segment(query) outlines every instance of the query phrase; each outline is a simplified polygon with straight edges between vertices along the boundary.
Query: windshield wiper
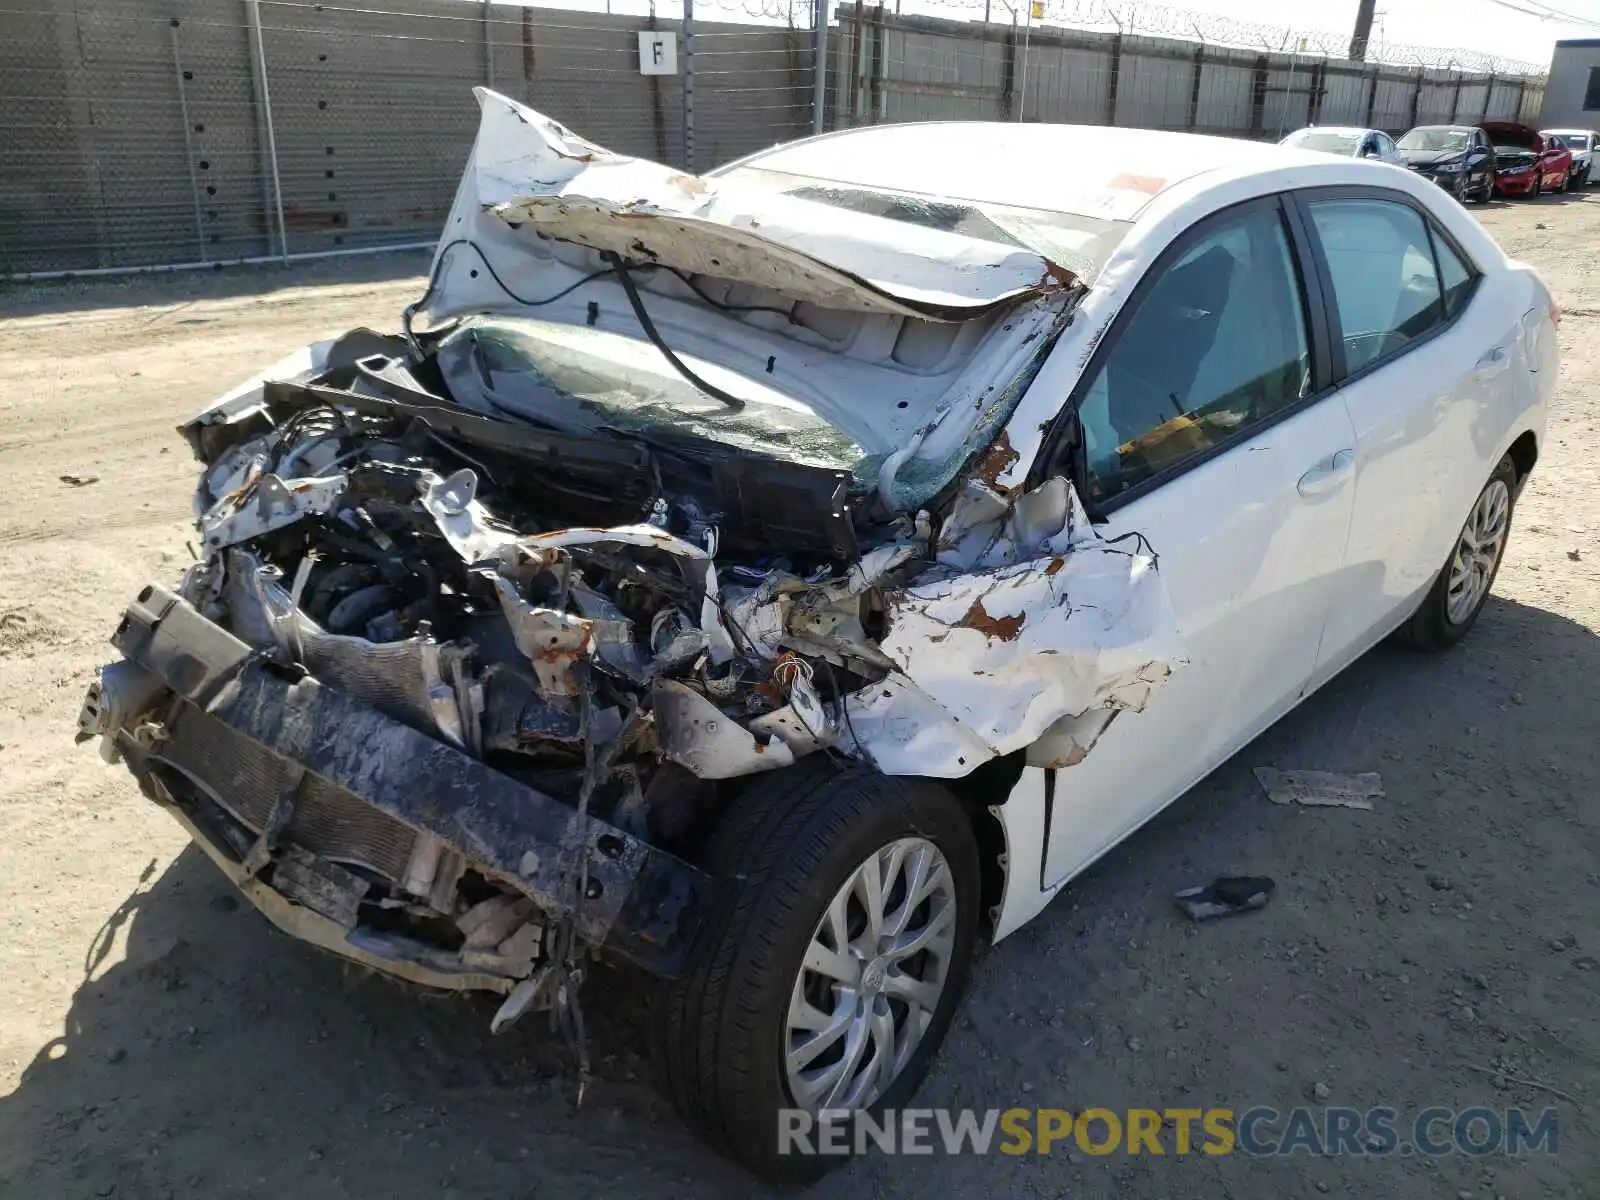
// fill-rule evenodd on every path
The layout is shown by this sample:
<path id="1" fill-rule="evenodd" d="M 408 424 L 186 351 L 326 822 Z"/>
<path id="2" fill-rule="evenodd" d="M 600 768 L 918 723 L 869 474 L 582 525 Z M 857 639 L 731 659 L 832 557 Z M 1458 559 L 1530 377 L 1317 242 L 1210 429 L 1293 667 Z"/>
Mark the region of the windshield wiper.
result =
<path id="1" fill-rule="evenodd" d="M 691 384 L 707 395 L 736 411 L 743 410 L 746 402 L 730 394 L 703 379 L 684 363 L 677 356 L 661 337 L 645 308 L 627 267 L 615 252 L 604 251 L 601 255 L 603 261 L 607 261 L 615 273 L 646 336 L 680 375 Z"/>

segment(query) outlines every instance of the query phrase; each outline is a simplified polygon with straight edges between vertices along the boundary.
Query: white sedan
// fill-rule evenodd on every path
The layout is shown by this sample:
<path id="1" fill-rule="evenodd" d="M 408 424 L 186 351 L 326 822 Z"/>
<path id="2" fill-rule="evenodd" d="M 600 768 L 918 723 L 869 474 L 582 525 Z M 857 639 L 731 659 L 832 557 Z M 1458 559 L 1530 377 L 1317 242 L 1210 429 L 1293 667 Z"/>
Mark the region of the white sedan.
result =
<path id="1" fill-rule="evenodd" d="M 308 942 L 421 985 L 500 993 L 496 1030 L 539 1006 L 578 1021 L 586 955 L 629 961 L 651 977 L 653 1050 L 664 1091 L 697 1131 L 764 1177 L 805 1178 L 835 1160 L 782 1152 L 796 1115 L 904 1107 L 946 1036 L 978 946 L 1016 931 L 1094 861 L 1385 636 L 1441 650 L 1473 628 L 1496 576 L 1517 496 L 1536 463 L 1557 368 L 1556 308 L 1540 279 L 1427 180 L 1322 153 L 1172 133 L 1034 124 L 886 125 L 783 145 L 701 178 L 604 150 L 508 98 L 482 92 L 483 124 L 424 291 L 392 337 L 358 329 L 242 385 L 184 428 L 203 465 L 197 498 L 204 554 L 173 591 L 152 583 L 129 607 L 80 720 L 273 922 Z"/>
<path id="2" fill-rule="evenodd" d="M 1281 140 L 1281 145 L 1349 157 L 1380 161 L 1403 167 L 1407 164 L 1392 138 L 1382 130 L 1361 127 L 1311 126 L 1290 133 Z"/>

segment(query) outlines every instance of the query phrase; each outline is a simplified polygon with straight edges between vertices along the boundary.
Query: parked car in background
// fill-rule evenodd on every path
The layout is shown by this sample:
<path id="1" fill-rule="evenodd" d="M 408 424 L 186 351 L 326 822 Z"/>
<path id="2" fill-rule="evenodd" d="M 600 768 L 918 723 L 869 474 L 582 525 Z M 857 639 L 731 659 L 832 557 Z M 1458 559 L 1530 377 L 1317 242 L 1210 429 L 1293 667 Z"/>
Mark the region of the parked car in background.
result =
<path id="1" fill-rule="evenodd" d="M 1290 133 L 1280 141 L 1282 145 L 1350 157 L 1372 159 L 1400 166 L 1407 165 L 1391 137 L 1383 131 L 1369 128 L 1328 126 L 1310 126 Z"/>
<path id="2" fill-rule="evenodd" d="M 1493 193 L 1495 184 L 1495 152 L 1487 134 L 1477 127 L 1460 125 L 1429 125 L 1412 128 L 1398 140 L 1397 147 L 1407 167 L 1437 184 L 1463 203 L 1472 200 L 1487 201 Z"/>
<path id="3" fill-rule="evenodd" d="M 1484 122 L 1480 128 L 1490 138 L 1495 154 L 1495 191 L 1502 196 L 1537 196 L 1543 192 L 1568 190 L 1572 187 L 1573 155 L 1559 140 L 1546 138 L 1530 127 L 1516 122 Z"/>
<path id="4" fill-rule="evenodd" d="M 930 123 L 849 129 L 766 150 L 703 177 L 610 152 L 515 101 L 480 88 L 482 126 L 423 291 L 389 336 L 359 328 L 265 371 L 183 426 L 199 460 L 200 557 L 173 590 L 152 582 L 129 604 L 80 722 L 265 915 L 294 937 L 417 984 L 502 995 L 491 1029 L 546 1008 L 580 1039 L 579 992 L 590 952 L 641 968 L 601 984 L 646 989 L 657 1081 L 694 1130 L 766 1179 L 794 1183 L 839 1160 L 784 1153 L 785 1113 L 905 1108 L 949 1032 L 977 950 L 1035 918 L 1072 879 L 1386 636 L 1438 651 L 1468 635 L 1492 586 L 1558 375 L 1557 310 L 1545 285 L 1456 204 L 1414 175 L 1319 153 L 1179 133 L 1045 124 Z M 404 1055 L 395 1030 L 377 1028 L 373 1047 L 323 1046 L 326 1054 Z"/>
<path id="5" fill-rule="evenodd" d="M 1591 180 L 1595 156 L 1600 150 L 1600 131 L 1561 129 L 1539 131 L 1547 141 L 1558 142 L 1572 154 L 1573 162 L 1571 171 L 1574 187 L 1587 187 Z"/>

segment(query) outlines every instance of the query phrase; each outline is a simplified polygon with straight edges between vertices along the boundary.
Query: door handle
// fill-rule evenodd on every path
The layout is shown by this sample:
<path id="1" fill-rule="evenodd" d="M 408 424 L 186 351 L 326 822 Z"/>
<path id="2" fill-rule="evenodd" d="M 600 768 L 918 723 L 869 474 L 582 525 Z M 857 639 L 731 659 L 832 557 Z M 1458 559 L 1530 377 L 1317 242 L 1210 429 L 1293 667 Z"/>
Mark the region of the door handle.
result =
<path id="1" fill-rule="evenodd" d="M 1504 346 L 1497 346 L 1478 360 L 1474 370 L 1475 376 L 1479 379 L 1486 379 L 1494 377 L 1508 368 L 1510 364 L 1510 356 L 1508 348 Z"/>
<path id="2" fill-rule="evenodd" d="M 1347 448 L 1338 451 L 1306 471 L 1298 480 L 1297 489 L 1301 496 L 1310 497 L 1328 493 L 1343 485 L 1354 473 L 1356 458 L 1354 450 Z"/>

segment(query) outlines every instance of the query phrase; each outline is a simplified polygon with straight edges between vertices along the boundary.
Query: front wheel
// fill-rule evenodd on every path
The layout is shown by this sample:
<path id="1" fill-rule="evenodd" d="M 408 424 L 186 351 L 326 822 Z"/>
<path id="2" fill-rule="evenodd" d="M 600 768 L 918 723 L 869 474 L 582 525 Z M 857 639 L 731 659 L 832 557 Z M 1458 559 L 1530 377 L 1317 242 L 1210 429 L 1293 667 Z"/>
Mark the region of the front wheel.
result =
<path id="1" fill-rule="evenodd" d="M 974 957 L 981 902 L 979 856 L 968 814 L 952 793 L 928 781 L 888 778 L 863 768 L 839 768 L 821 757 L 755 780 L 721 820 L 708 856 L 715 889 L 681 978 L 658 985 L 651 1012 L 652 1057 L 659 1087 L 700 1137 L 770 1183 L 793 1184 L 816 1178 L 842 1159 L 799 1152 L 817 1136 L 808 1122 L 820 1109 L 880 1111 L 902 1107 L 922 1081 L 948 1029 Z"/>
<path id="2" fill-rule="evenodd" d="M 1513 510 L 1517 478 L 1515 465 L 1508 456 L 1500 461 L 1473 505 L 1450 557 L 1416 612 L 1396 634 L 1400 642 L 1420 650 L 1442 650 L 1462 640 L 1475 623 L 1488 596 L 1504 554 Z"/>

